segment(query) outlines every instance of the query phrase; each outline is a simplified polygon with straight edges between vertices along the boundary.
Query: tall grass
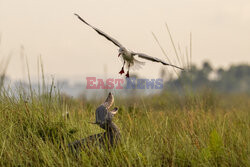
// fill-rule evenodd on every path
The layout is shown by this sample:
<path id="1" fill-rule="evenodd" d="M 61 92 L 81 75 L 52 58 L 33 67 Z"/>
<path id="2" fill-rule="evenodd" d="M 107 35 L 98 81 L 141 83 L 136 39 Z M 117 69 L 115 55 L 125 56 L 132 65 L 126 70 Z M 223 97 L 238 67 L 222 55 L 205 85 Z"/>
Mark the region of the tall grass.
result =
<path id="1" fill-rule="evenodd" d="M 250 99 L 247 95 L 240 98 L 232 96 L 220 95 L 207 91 L 197 95 L 181 97 L 177 95 L 165 93 L 160 95 L 136 99 L 127 99 L 117 98 L 116 105 L 120 107 L 119 113 L 114 120 L 121 130 L 122 134 L 122 141 L 118 146 L 112 150 L 108 151 L 104 149 L 94 148 L 82 152 L 80 158 L 76 159 L 67 149 L 67 144 L 77 139 L 83 138 L 102 131 L 98 126 L 87 123 L 94 120 L 95 109 L 100 103 L 94 101 L 90 102 L 73 99 L 68 99 L 63 96 L 52 86 L 48 89 L 47 94 L 38 95 L 33 91 L 33 98 L 28 100 L 24 98 L 23 91 L 19 90 L 19 96 L 17 97 L 2 92 L 0 99 L 0 166 L 77 166 L 81 165 L 86 166 L 249 166 L 249 125 L 250 119 L 249 117 Z M 66 109 L 69 113 L 69 119 L 62 116 Z"/>

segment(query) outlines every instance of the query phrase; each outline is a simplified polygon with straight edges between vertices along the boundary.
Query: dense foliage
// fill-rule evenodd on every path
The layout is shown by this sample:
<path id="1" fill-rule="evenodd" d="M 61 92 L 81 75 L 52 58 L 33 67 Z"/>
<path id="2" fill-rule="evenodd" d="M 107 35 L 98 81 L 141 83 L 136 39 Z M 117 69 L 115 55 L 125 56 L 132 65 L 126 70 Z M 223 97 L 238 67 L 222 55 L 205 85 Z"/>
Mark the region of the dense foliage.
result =
<path id="1" fill-rule="evenodd" d="M 171 90 L 183 90 L 183 85 L 185 85 L 185 89 L 186 88 L 194 90 L 199 90 L 205 88 L 203 87 L 208 87 L 214 90 L 225 93 L 225 92 L 230 93 L 250 93 L 250 66 L 246 64 L 244 65 L 233 65 L 226 69 L 221 68 L 217 69 L 213 69 L 211 65 L 207 62 L 204 62 L 202 67 L 198 68 L 194 65 L 191 66 L 190 70 L 183 71 L 178 78 L 179 79 L 171 79 L 164 85 L 166 85 L 166 89 Z"/>

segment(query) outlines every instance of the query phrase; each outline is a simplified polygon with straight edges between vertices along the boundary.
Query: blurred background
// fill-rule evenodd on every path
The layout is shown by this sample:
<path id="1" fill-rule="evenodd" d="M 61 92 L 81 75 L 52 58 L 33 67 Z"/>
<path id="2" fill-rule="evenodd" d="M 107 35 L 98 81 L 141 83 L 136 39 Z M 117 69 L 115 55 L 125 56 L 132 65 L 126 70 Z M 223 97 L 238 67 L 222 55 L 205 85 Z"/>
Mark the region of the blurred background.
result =
<path id="1" fill-rule="evenodd" d="M 43 73 L 45 80 L 49 83 L 56 82 L 58 87 L 68 95 L 76 97 L 91 94 L 99 94 L 105 90 L 93 91 L 86 90 L 86 77 L 92 76 L 102 78 L 124 78 L 118 74 L 123 63 L 116 57 L 118 48 L 78 20 L 72 13 L 77 13 L 89 22 L 115 38 L 129 49 L 151 55 L 185 68 L 186 72 L 181 72 L 157 63 L 147 62 L 143 68 L 131 73 L 139 78 L 164 78 L 164 90 L 168 89 L 179 93 L 188 90 L 199 90 L 205 88 L 213 89 L 217 91 L 233 93 L 244 92 L 250 92 L 250 69 L 249 65 L 250 59 L 250 0 L 235 0 L 179 0 L 173 1 L 159 0 L 155 1 L 151 0 L 105 0 L 101 1 L 93 0 L 76 0 L 72 2 L 64 0 L 44 1 L 21 0 L 17 1 L 11 0 L 0 0 L 0 72 L 7 85 L 15 85 L 21 82 L 28 87 L 29 82 L 37 89 Z M 158 93 L 154 90 L 139 90 L 143 93 Z M 166 24 L 168 24 L 171 34 L 167 31 Z M 162 47 L 164 52 L 159 48 L 159 43 Z"/>

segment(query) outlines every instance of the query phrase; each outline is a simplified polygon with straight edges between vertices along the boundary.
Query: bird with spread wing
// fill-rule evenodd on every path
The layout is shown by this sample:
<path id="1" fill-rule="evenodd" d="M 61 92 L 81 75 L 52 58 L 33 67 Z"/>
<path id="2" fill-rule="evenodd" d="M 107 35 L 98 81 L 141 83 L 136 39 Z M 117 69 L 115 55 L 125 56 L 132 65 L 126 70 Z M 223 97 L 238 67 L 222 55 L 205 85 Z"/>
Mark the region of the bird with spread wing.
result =
<path id="1" fill-rule="evenodd" d="M 154 62 L 158 62 L 163 64 L 164 65 L 173 66 L 171 67 L 177 68 L 181 70 L 185 70 L 183 68 L 167 63 L 164 61 L 155 57 L 148 56 L 147 54 L 142 53 L 138 53 L 131 51 L 127 50 L 122 44 L 115 39 L 105 33 L 97 28 L 93 26 L 87 22 L 77 14 L 75 14 L 78 18 L 79 19 L 87 25 L 94 29 L 97 33 L 106 38 L 106 39 L 110 41 L 118 47 L 119 47 L 118 53 L 119 51 L 118 57 L 122 56 L 121 57 L 123 61 L 123 65 L 121 70 L 119 73 L 119 74 L 123 74 L 124 72 L 124 67 L 126 63 L 128 69 L 127 72 L 126 77 L 129 77 L 129 71 L 131 67 L 139 67 L 142 65 L 144 65 L 144 62 L 138 61 L 139 60 L 135 59 L 135 56 L 137 56 L 140 58 L 148 60 Z"/>

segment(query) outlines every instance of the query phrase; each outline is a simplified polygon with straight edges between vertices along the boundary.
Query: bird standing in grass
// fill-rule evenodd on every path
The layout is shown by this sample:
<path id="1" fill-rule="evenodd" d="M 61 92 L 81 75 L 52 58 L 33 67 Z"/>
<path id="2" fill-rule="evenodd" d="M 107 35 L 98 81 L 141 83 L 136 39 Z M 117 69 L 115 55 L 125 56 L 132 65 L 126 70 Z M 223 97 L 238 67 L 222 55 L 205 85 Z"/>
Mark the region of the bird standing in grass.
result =
<path id="1" fill-rule="evenodd" d="M 114 44 L 119 47 L 118 53 L 119 51 L 118 57 L 122 56 L 123 64 L 121 71 L 120 70 L 119 74 L 123 74 L 124 72 L 124 67 L 126 63 L 127 65 L 128 70 L 126 76 L 127 77 L 129 77 L 129 71 L 132 66 L 141 67 L 139 66 L 144 65 L 144 62 L 139 61 L 134 57 L 137 56 L 143 59 L 150 60 L 150 61 L 162 63 L 164 65 L 173 66 L 171 67 L 177 68 L 181 70 L 185 70 L 184 69 L 174 65 L 167 63 L 164 61 L 155 57 L 152 57 L 147 55 L 143 53 L 138 53 L 131 51 L 127 50 L 124 46 L 115 39 L 111 37 L 102 31 L 95 27 L 91 25 L 80 17 L 78 14 L 75 14 L 78 18 L 79 19 L 87 25 L 94 29 L 97 33 L 104 37 L 108 40 L 112 42 Z"/>

